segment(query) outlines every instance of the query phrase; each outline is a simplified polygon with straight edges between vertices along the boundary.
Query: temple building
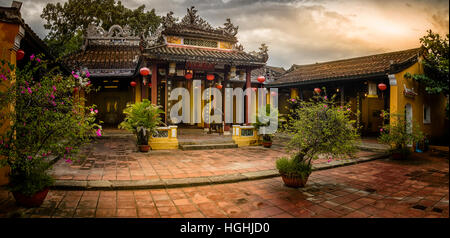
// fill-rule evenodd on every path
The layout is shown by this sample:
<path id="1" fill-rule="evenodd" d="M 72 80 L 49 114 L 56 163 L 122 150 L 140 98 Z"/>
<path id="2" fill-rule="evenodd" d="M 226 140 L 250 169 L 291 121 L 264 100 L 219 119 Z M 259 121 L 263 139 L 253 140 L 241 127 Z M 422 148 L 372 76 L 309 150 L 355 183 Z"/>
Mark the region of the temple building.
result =
<path id="1" fill-rule="evenodd" d="M 163 121 L 168 125 L 172 124 L 169 114 L 170 109 L 176 101 L 169 100 L 172 89 L 181 87 L 187 89 L 192 97 L 194 88 L 193 80 L 201 80 L 201 89 L 218 88 L 224 97 L 224 88 L 237 88 L 262 87 L 261 83 L 257 81 L 254 71 L 262 69 L 261 74 L 273 72 L 265 69 L 265 63 L 268 59 L 267 47 L 262 43 L 259 52 L 245 52 L 236 37 L 239 28 L 233 25 L 228 18 L 223 26 L 214 28 L 203 19 L 197 15 L 197 10 L 192 6 L 180 21 L 175 20 L 172 11 L 162 18 L 162 23 L 155 33 L 146 38 L 133 35 L 128 27 L 113 26 L 107 31 L 99 27 L 89 26 L 83 47 L 77 52 L 67 57 L 66 62 L 71 68 L 90 71 L 91 77 L 91 82 L 98 91 L 85 96 L 88 104 L 94 104 L 98 106 L 100 120 L 107 126 L 116 127 L 124 118 L 123 110 L 128 103 L 132 103 L 147 99 L 164 110 Z M 210 123 L 203 120 L 199 123 L 178 123 L 178 127 L 203 128 L 210 128 Z M 233 123 L 219 125 L 219 130 L 229 131 Z M 148 76 L 143 76 L 140 72 L 141 68 L 147 70 Z M 208 102 L 202 100 L 202 107 Z"/>

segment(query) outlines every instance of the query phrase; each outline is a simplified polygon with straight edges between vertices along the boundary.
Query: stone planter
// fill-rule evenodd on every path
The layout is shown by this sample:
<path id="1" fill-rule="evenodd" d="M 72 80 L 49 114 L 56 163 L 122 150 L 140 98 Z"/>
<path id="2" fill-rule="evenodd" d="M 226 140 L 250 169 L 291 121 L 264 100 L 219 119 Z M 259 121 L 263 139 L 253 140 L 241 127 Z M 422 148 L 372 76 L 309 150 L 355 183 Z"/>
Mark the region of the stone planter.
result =
<path id="1" fill-rule="evenodd" d="M 29 207 L 39 207 L 43 202 L 48 194 L 49 188 L 45 188 L 45 189 L 39 192 L 38 192 L 31 196 L 27 196 L 19 192 L 13 192 L 13 195 L 15 199 L 17 204 L 22 206 Z"/>

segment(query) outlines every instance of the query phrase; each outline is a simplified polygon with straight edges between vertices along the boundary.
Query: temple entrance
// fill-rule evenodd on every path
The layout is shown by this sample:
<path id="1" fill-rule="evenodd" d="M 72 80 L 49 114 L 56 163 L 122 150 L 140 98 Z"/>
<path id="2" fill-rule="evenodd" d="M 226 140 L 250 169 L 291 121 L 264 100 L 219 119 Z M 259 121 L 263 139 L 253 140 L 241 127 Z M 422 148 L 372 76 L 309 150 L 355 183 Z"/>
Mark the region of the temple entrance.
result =
<path id="1" fill-rule="evenodd" d="M 117 87 L 113 87 L 103 86 L 98 92 L 94 92 L 88 95 L 87 105 L 96 105 L 98 110 L 98 120 L 103 121 L 103 127 L 108 128 L 117 128 L 120 122 L 124 120 L 125 116 L 122 111 L 126 108 L 127 103 L 133 103 L 133 96 L 131 91 L 126 87 L 122 87 L 118 84 Z"/>

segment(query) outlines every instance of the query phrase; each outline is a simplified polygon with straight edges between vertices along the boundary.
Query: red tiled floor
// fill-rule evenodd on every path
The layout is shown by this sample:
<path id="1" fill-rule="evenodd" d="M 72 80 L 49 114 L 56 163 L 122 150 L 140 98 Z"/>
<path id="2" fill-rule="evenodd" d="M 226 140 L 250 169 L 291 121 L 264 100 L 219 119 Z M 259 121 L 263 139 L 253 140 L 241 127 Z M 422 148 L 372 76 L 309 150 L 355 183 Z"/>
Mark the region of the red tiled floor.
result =
<path id="1" fill-rule="evenodd" d="M 285 187 L 280 177 L 235 183 L 180 188 L 126 191 L 64 191 L 52 190 L 40 208 L 25 210 L 24 216 L 29 217 L 159 217 L 345 217 L 449 217 L 448 189 L 448 159 L 444 158 L 432 157 L 427 154 L 421 154 L 418 158 L 416 154 L 410 161 L 401 161 L 379 160 L 345 167 L 313 172 L 305 188 L 296 189 Z M 14 205 L 13 198 L 4 190 L 0 190 L 0 216 L 5 217 L 10 210 L 19 209 Z"/>

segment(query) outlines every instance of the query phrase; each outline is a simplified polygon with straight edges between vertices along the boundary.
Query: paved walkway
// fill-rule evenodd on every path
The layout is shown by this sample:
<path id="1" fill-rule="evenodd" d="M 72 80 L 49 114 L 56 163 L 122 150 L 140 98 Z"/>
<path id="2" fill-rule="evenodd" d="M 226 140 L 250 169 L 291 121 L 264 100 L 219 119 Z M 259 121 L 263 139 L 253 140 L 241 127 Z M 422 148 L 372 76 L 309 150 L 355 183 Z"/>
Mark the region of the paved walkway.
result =
<path id="1" fill-rule="evenodd" d="M 73 191 L 51 190 L 44 203 L 40 208 L 20 209 L 16 207 L 11 194 L 4 190 L 0 190 L 0 216 L 49 217 L 167 217 L 324 217 L 449 217 L 449 170 L 448 157 L 440 157 L 431 153 L 416 154 L 409 161 L 392 161 L 388 159 L 377 160 L 360 164 L 313 172 L 305 188 L 297 189 L 285 187 L 280 177 L 235 183 L 179 188 L 118 191 Z"/>
<path id="2" fill-rule="evenodd" d="M 82 149 L 79 161 L 69 164 L 60 159 L 54 166 L 51 172 L 60 185 L 69 185 L 86 186 L 87 182 L 108 187 L 109 184 L 100 183 L 107 181 L 113 184 L 134 184 L 125 181 L 143 181 L 139 185 L 148 184 L 157 185 L 169 180 L 172 184 L 183 179 L 198 179 L 194 181 L 218 181 L 225 182 L 227 177 L 240 177 L 245 180 L 278 175 L 275 169 L 275 161 L 280 157 L 286 154 L 283 144 L 275 143 L 272 148 L 265 148 L 261 146 L 256 146 L 228 149 L 202 150 L 192 151 L 170 150 L 161 150 L 142 153 L 136 151 L 136 147 L 132 139 L 118 136 L 105 139 L 100 139 Z M 335 158 L 330 161 L 327 157 L 314 161 L 314 167 L 321 168 L 338 165 L 342 163 L 352 163 L 353 159 L 345 158 Z M 379 156 L 380 152 L 361 151 L 356 154 L 357 159 L 369 159 Z M 148 188 L 153 187 L 149 185 L 143 187 Z M 192 183 L 191 180 L 183 183 Z"/>

